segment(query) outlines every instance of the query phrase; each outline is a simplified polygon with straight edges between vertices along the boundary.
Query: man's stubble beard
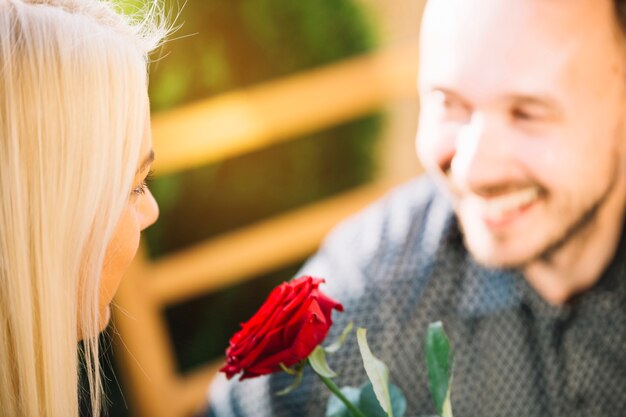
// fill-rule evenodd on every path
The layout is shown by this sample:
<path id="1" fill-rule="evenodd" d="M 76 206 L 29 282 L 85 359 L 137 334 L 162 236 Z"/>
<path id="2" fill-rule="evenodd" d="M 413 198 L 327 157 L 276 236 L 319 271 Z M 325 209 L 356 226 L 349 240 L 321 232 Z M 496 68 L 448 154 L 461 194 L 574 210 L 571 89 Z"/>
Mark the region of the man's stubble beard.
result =
<path id="1" fill-rule="evenodd" d="M 521 260 L 508 262 L 496 259 L 487 259 L 477 255 L 472 251 L 472 247 L 468 241 L 467 236 L 463 222 L 457 212 L 456 217 L 463 236 L 465 246 L 477 262 L 489 267 L 506 268 L 518 268 L 522 269 L 526 266 L 535 262 L 550 263 L 554 256 L 569 243 L 576 238 L 583 238 L 583 235 L 591 231 L 597 221 L 599 212 L 607 203 L 617 185 L 619 177 L 619 155 L 615 154 L 613 159 L 611 179 L 607 185 L 603 193 L 580 212 L 578 216 L 566 226 L 562 232 L 550 239 L 533 253 Z M 549 197 L 549 193 L 545 192 L 545 187 L 540 187 L 544 194 Z"/>

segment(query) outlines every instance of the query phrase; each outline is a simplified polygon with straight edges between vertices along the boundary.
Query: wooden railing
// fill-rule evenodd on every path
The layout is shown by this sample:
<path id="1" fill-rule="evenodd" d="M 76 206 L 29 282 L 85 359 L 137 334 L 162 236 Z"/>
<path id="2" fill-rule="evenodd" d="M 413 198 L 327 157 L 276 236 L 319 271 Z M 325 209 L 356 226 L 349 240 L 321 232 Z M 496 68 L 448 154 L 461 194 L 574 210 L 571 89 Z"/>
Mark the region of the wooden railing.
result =
<path id="1" fill-rule="evenodd" d="M 209 364 L 194 373 L 184 375 L 177 373 L 173 350 L 162 314 L 164 307 L 230 286 L 305 258 L 317 248 L 323 236 L 342 219 L 361 208 L 388 190 L 396 181 L 380 181 L 226 234 L 152 262 L 140 251 L 116 295 L 115 323 L 119 336 L 117 355 L 122 364 L 125 386 L 132 396 L 129 401 L 138 415 L 148 417 L 180 417 L 189 415 L 206 399 L 206 391 L 216 369 L 216 364 Z M 415 75 L 417 71 L 416 44 L 409 43 L 241 91 L 230 93 L 153 116 L 152 126 L 155 151 L 158 155 L 156 171 L 161 174 L 189 169 L 263 148 L 298 135 L 319 130 L 350 120 L 382 106 L 393 99 L 415 95 Z"/>

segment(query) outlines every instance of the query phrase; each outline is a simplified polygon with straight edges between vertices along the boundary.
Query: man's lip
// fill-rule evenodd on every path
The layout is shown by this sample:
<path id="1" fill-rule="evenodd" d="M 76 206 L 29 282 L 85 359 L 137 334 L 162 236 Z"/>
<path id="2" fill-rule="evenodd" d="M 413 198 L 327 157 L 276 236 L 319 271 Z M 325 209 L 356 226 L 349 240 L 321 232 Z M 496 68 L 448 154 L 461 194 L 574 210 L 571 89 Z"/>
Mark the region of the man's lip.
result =
<path id="1" fill-rule="evenodd" d="M 483 222 L 491 229 L 500 229 L 506 227 L 510 225 L 528 213 L 530 209 L 531 209 L 540 203 L 540 197 L 522 205 L 516 209 L 510 212 L 506 213 L 499 217 L 495 217 L 484 214 L 481 217 Z"/>
<path id="2" fill-rule="evenodd" d="M 486 226 L 491 229 L 500 229 L 511 224 L 523 216 L 533 207 L 542 200 L 544 194 L 540 188 L 536 186 L 527 186 L 508 193 L 491 194 L 490 196 L 485 196 L 475 193 L 470 193 L 460 196 L 460 200 L 461 206 L 465 205 L 469 213 L 473 213 L 474 221 L 480 221 Z"/>

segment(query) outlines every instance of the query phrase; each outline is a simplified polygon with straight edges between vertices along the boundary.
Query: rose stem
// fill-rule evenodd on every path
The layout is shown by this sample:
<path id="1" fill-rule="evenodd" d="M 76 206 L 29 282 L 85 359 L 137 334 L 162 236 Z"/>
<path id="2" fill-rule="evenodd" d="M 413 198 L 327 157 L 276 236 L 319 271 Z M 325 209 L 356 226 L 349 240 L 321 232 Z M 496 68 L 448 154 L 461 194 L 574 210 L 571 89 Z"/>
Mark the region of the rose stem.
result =
<path id="1" fill-rule="evenodd" d="M 340 390 L 336 384 L 329 378 L 323 376 L 316 373 L 322 381 L 330 390 L 336 397 L 340 399 L 351 412 L 355 417 L 367 417 L 363 413 L 354 406 L 344 395 Z"/>

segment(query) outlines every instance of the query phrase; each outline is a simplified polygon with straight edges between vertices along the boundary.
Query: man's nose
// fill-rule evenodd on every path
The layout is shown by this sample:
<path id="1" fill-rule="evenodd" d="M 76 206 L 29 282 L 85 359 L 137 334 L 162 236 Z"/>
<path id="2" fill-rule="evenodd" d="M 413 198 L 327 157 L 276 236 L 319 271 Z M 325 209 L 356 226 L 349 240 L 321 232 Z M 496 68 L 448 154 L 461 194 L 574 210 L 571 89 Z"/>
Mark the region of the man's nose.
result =
<path id="1" fill-rule="evenodd" d="M 462 127 L 456 139 L 455 145 L 456 149 L 450 165 L 451 177 L 458 187 L 476 192 L 500 186 L 507 178 L 508 172 L 512 167 L 512 162 L 510 156 L 510 145 L 507 141 L 505 127 L 497 120 L 489 117 L 482 113 L 475 113 L 468 124 Z"/>

